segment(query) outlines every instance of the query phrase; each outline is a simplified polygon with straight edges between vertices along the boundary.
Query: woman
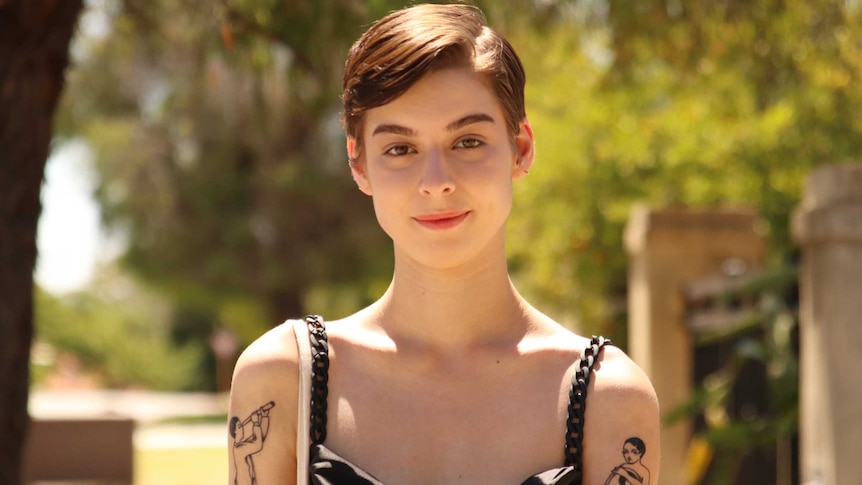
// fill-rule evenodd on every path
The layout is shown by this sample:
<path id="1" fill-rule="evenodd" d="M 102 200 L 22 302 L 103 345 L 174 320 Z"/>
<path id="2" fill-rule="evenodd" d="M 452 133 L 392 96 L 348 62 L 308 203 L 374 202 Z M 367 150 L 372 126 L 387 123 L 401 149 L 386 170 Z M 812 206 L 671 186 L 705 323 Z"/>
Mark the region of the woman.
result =
<path id="1" fill-rule="evenodd" d="M 631 437 L 625 441 L 622 451 L 624 462 L 613 469 L 606 481 L 604 485 L 650 485 L 650 470 L 642 464 L 642 459 L 646 451 L 645 443 L 637 437 Z"/>
<path id="2" fill-rule="evenodd" d="M 644 373 L 618 349 L 575 335 L 524 301 L 512 284 L 506 266 L 504 226 L 512 204 L 512 183 L 526 177 L 534 161 L 534 138 L 524 107 L 524 71 L 510 44 L 486 26 L 481 11 L 462 5 L 420 5 L 390 14 L 372 26 L 351 48 L 345 67 L 343 101 L 349 165 L 359 190 L 371 197 L 378 222 L 393 241 L 395 268 L 390 287 L 376 303 L 342 320 L 324 323 L 320 318 L 290 321 L 261 337 L 242 354 L 235 371 L 231 397 L 231 416 L 244 416 L 270 400 L 278 405 L 270 412 L 270 430 L 264 448 L 254 457 L 258 485 L 297 483 L 309 483 L 432 484 L 602 484 L 618 462 L 619 445 L 634 435 L 656 450 L 660 443 L 656 395 Z M 312 332 L 313 388 L 299 382 L 309 377 L 308 328 Z M 645 466 L 658 471 L 657 453 L 652 453 Z M 311 430 L 304 416 L 310 403 Z"/>

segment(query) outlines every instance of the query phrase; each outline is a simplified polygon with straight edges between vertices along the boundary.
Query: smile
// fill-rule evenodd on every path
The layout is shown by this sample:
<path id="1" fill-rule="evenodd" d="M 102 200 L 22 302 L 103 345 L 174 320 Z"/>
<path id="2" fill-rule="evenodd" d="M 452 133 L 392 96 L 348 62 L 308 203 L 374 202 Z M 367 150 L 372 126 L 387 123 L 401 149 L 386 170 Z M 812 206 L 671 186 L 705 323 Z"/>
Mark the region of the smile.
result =
<path id="1" fill-rule="evenodd" d="M 458 225 L 469 215 L 470 211 L 459 211 L 457 212 L 445 212 L 429 214 L 426 214 L 414 217 L 417 222 L 424 227 L 431 229 L 438 230 L 450 229 Z"/>

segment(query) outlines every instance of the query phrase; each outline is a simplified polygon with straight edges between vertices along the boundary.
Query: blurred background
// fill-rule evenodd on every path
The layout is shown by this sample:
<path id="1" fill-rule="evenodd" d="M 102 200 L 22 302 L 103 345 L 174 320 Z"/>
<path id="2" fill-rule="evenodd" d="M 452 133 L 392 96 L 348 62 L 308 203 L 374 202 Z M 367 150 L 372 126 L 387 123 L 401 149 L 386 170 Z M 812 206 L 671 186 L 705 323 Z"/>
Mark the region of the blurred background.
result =
<path id="1" fill-rule="evenodd" d="M 35 417 L 67 415 L 70 403 L 105 403 L 91 412 L 129 415 L 140 423 L 135 432 L 135 485 L 226 483 L 225 400 L 234 360 L 247 344 L 279 322 L 313 312 L 335 319 L 373 302 L 387 287 L 392 268 L 390 243 L 375 222 L 370 200 L 355 189 L 349 173 L 339 119 L 341 75 L 347 48 L 372 21 L 409 2 L 390 0 L 88 0 L 79 16 L 64 87 L 55 118 L 52 146 L 41 195 L 31 375 L 31 412 Z M 678 0 L 491 0 L 475 2 L 518 51 L 527 69 L 527 111 L 536 133 L 538 159 L 529 177 L 516 184 L 515 206 L 509 225 L 510 268 L 517 287 L 538 307 L 580 333 L 608 335 L 625 350 L 629 345 L 629 261 L 624 245 L 624 228 L 637 207 L 701 210 L 741 209 L 756 214 L 756 230 L 763 242 L 762 268 L 779 275 L 793 272 L 800 253 L 790 234 L 791 213 L 801 202 L 806 179 L 817 166 L 859 160 L 862 149 L 862 3 L 856 0 L 736 0 L 683 2 Z M 798 425 L 794 292 L 779 281 L 782 302 L 747 340 L 769 351 L 744 355 L 785 366 L 767 376 L 775 392 L 749 431 L 709 417 L 708 407 L 722 406 L 733 379 L 709 379 L 692 401 L 668 414 L 698 416 L 700 440 L 690 455 L 695 483 L 736 483 L 733 472 L 719 473 L 709 467 L 735 470 L 752 448 L 794 438 Z M 157 411 L 133 410 L 151 398 Z"/>

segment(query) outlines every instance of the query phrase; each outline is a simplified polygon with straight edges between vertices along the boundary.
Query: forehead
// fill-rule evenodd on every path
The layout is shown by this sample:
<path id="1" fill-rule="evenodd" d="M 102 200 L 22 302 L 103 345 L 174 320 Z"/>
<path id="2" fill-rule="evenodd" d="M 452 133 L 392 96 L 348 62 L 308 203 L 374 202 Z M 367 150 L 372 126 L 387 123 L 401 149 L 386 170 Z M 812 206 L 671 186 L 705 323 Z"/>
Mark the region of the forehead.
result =
<path id="1" fill-rule="evenodd" d="M 383 124 L 393 124 L 418 129 L 425 128 L 444 127 L 465 116 L 477 113 L 487 114 L 494 122 L 505 126 L 504 112 L 493 90 L 481 75 L 468 68 L 451 68 L 430 72 L 421 78 L 399 97 L 382 106 L 370 109 L 365 113 L 363 130 L 366 136 L 374 132 L 376 126 Z"/>

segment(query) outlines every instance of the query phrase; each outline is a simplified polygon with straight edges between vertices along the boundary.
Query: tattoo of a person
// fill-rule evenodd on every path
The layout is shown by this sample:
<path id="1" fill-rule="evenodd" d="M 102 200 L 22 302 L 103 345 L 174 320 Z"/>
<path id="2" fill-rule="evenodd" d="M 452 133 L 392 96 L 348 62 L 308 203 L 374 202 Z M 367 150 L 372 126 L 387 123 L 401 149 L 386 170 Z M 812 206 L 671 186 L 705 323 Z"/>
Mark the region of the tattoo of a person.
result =
<path id="1" fill-rule="evenodd" d="M 232 417 L 229 423 L 229 431 L 233 440 L 232 453 L 235 475 L 231 483 L 238 485 L 257 485 L 257 478 L 252 455 L 261 451 L 269 429 L 269 412 L 275 405 L 274 401 L 270 401 L 253 412 L 245 419 L 241 421 L 237 416 Z M 240 466 L 241 462 L 245 464 L 244 471 Z"/>
<path id="2" fill-rule="evenodd" d="M 643 464 L 641 460 L 646 451 L 645 443 L 639 437 L 631 437 L 624 442 L 622 453 L 624 462 L 618 466 L 613 468 L 604 485 L 649 485 L 650 481 L 650 472 Z"/>

